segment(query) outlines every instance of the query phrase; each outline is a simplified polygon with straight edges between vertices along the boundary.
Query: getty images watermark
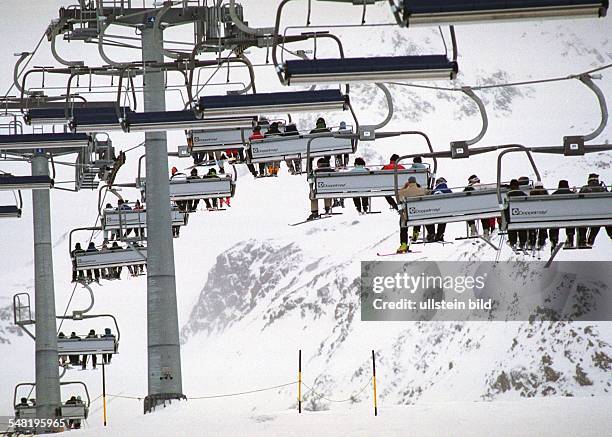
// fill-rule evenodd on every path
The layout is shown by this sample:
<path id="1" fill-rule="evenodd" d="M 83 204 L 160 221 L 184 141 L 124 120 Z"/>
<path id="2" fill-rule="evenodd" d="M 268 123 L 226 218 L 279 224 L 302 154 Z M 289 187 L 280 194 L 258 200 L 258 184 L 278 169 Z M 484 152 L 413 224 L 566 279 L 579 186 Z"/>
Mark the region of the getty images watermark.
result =
<path id="1" fill-rule="evenodd" d="M 393 262 L 380 261 L 376 262 L 361 262 L 361 293 L 362 321 L 421 321 L 432 320 L 449 321 L 484 320 L 515 321 L 552 320 L 612 321 L 612 262 L 555 262 L 547 267 L 544 262 Z"/>

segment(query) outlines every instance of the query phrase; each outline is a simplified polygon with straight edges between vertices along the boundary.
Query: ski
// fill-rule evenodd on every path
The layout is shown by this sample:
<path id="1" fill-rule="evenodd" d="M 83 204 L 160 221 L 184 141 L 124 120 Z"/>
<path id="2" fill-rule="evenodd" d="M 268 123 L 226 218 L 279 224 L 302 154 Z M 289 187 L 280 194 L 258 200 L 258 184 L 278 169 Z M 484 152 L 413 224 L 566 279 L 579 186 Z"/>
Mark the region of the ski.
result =
<path id="1" fill-rule="evenodd" d="M 420 253 L 419 251 L 415 251 L 408 249 L 408 251 L 399 253 L 398 252 L 388 253 L 377 253 L 377 256 L 382 257 L 393 256 L 397 255 L 401 255 L 411 253 Z"/>
<path id="2" fill-rule="evenodd" d="M 327 214 L 322 214 L 315 218 L 306 220 L 291 224 L 288 225 L 290 226 L 295 226 L 323 219 L 329 218 L 335 215 L 342 215 L 342 213 L 329 213 Z"/>

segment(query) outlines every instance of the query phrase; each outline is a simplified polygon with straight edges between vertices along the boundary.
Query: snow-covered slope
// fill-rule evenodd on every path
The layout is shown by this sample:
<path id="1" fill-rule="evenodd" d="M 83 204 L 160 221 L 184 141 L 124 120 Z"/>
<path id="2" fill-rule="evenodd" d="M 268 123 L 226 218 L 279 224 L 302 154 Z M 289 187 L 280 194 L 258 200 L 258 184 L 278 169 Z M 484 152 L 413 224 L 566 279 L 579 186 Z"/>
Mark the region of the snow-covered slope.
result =
<path id="1" fill-rule="evenodd" d="M 417 434 L 476 434 L 478 429 L 545 435 L 603 435 L 610 424 L 609 406 L 612 323 L 361 323 L 357 289 L 360 261 L 376 259 L 376 252 L 394 251 L 398 243 L 397 217 L 380 198 L 373 205 L 381 214 L 358 216 L 348 201 L 343 216 L 295 227 L 286 226 L 308 215 L 308 187 L 304 177 L 290 176 L 283 170 L 278 178 L 254 180 L 242 169 L 232 207 L 223 213 L 194 213 L 174 246 L 182 342 L 184 392 L 190 397 L 240 391 L 292 382 L 296 380 L 297 350 L 304 351 L 304 381 L 331 399 L 354 397 L 358 404 L 348 411 L 311 393 L 305 399 L 315 409 L 332 408 L 332 412 L 307 418 L 312 430 L 345 425 L 346 435 L 373 435 L 381 425 L 368 419 L 369 392 L 357 393 L 370 381 L 370 350 L 376 350 L 381 411 L 389 411 L 387 433 L 393 435 L 410 428 Z M 610 18 L 596 21 L 562 21 L 458 27 L 461 72 L 457 84 L 482 84 L 574 74 L 612 61 Z M 489 109 L 490 129 L 482 143 L 558 144 L 563 135 L 586 133 L 600 122 L 595 98 L 578 80 L 534 86 L 498 89 L 479 93 Z M 140 419 L 142 404 L 135 399 L 111 398 L 109 412 L 113 429 L 133 436 L 144 430 L 172 433 L 174 424 L 189 422 L 185 432 L 199 433 L 198 425 L 211 427 L 211 434 L 235 435 L 239 426 L 248 426 L 253 434 L 306 434 L 308 427 L 291 429 L 293 412 L 283 411 L 296 403 L 294 385 L 242 397 L 190 401 L 187 407 Z M 95 285 L 95 313 L 115 313 L 122 331 L 120 351 L 107 372 L 109 394 L 143 397 L 146 392 L 146 279 L 138 278 Z M 450 141 L 468 138 L 478 133 L 480 120 L 472 102 L 460 94 L 392 85 L 396 113 L 387 130 L 421 130 L 429 134 L 436 150 L 446 150 Z M 56 296 L 58 314 L 88 305 L 87 294 L 78 287 L 73 296 L 66 231 L 95 224 L 97 193 L 52 191 Z M 31 204 L 27 194 L 21 221 L 3 221 L 0 236 L 0 308 L 9 305 L 13 292 L 33 291 Z M 388 27 L 338 31 L 346 40 L 345 51 L 358 55 L 424 53 L 443 50 L 437 29 L 404 29 Z M 0 374 L 0 415 L 10 414 L 12 386 L 34 377 L 33 341 L 10 326 L 11 313 L 0 309 L 0 352 L 5 357 Z M 24 33 L 17 23 L 26 22 L 41 32 L 61 2 L 43 1 L 38 14 L 31 14 L 31 5 L 9 0 L 0 6 L 0 59 L 8 59 L 12 52 L 33 48 L 40 32 Z M 605 153 L 570 160 L 560 157 L 535 157 L 547 186 L 552 187 L 563 177 L 579 187 L 592 170 L 609 183 L 612 179 L 612 155 Z M 423 248 L 409 260 L 495 260 L 496 252 L 483 243 L 456 242 L 452 245 Z M 495 180 L 494 155 L 485 155 L 458 162 L 441 161 L 439 173 L 455 186 L 463 185 L 470 174 L 477 173 L 484 182 Z M 387 112 L 381 93 L 373 86 L 352 86 L 351 99 L 361 123 L 370 125 L 383 119 Z M 361 145 L 358 151 L 371 164 L 384 162 L 390 154 L 426 150 L 422 139 L 401 137 Z M 312 22 L 330 22 L 341 14 L 344 21 L 359 22 L 361 9 L 317 2 Z M 596 248 L 584 254 L 561 252 L 558 259 L 611 260 L 611 241 L 602 232 Z M 70 371 L 64 379 L 86 381 L 94 398 L 100 393 L 100 371 Z M 253 2 L 244 2 L 251 26 L 269 26 L 273 14 Z M 128 162 L 118 177 L 123 182 L 132 182 L 142 147 L 128 153 Z M 509 157 L 505 178 L 529 174 L 524 157 Z M 258 91 L 279 88 L 271 69 L 258 68 Z M 112 134 L 116 148 L 125 150 L 140 143 L 143 135 Z M 593 429 L 574 428 L 561 418 L 567 409 L 586 423 L 593 417 Z M 61 49 L 79 55 L 97 65 L 96 54 L 73 42 Z M 368 21 L 390 21 L 387 4 L 370 8 Z M 592 400 L 549 399 L 518 403 L 518 397 L 597 396 Z M 0 64 L 0 88 L 8 88 L 13 66 Z M 611 73 L 605 70 L 599 84 L 607 96 L 612 95 Z M 304 23 L 303 5 L 290 10 L 288 22 Z M 1 163 L 2 170 L 28 172 L 27 164 Z M 448 226 L 448 240 L 465 232 L 463 223 Z M 298 125 L 309 128 L 318 114 L 297 117 Z M 180 132 L 169 133 L 171 148 L 186 141 Z M 83 332 L 91 326 L 67 322 L 63 329 Z M 92 406 L 91 423 L 101 418 L 99 399 Z M 346 114 L 327 116 L 330 125 L 351 118 Z M 70 180 L 72 169 L 58 167 L 59 179 Z M 513 252 L 503 247 L 500 260 L 517 259 Z M 255 61 L 264 62 L 265 51 L 250 50 Z M 192 162 L 173 158 L 172 164 L 185 169 Z M 612 131 L 608 127 L 597 141 L 608 142 Z M 335 47 L 320 44 L 321 53 L 333 54 Z M 48 50 L 35 65 L 49 64 Z M 506 417 L 493 429 L 491 417 Z M 125 189 L 124 196 L 133 201 L 138 195 Z M 521 415 L 524 429 L 510 419 Z M 496 400 L 491 404 L 471 403 L 478 400 Z M 400 408 L 393 405 L 413 403 L 417 406 Z"/>

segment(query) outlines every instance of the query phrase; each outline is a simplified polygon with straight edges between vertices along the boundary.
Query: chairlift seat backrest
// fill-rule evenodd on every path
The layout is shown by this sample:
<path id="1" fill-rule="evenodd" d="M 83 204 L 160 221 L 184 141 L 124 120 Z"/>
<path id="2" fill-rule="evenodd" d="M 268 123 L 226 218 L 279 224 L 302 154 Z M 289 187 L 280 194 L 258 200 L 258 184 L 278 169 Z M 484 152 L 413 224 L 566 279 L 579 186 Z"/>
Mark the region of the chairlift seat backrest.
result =
<path id="1" fill-rule="evenodd" d="M 506 20 L 588 16 L 601 17 L 605 16 L 608 6 L 608 0 L 487 0 L 477 1 L 419 0 L 405 0 L 403 4 L 403 13 L 409 25 L 426 24 L 450 24 L 462 22 L 497 21 Z"/>
<path id="2" fill-rule="evenodd" d="M 53 187 L 54 181 L 48 176 L 17 176 L 0 174 L 0 190 L 34 189 L 48 189 Z"/>
<path id="3" fill-rule="evenodd" d="M 445 55 L 422 55 L 414 56 L 360 57 L 356 58 L 289 60 L 285 62 L 285 76 L 289 84 L 330 82 L 334 83 L 355 82 L 367 82 L 401 80 L 428 79 L 445 78 L 450 79 L 454 78 L 458 70 L 457 62 L 449 60 Z"/>
<path id="4" fill-rule="evenodd" d="M 115 107 L 100 107 L 96 108 L 87 108 L 75 109 L 69 122 L 69 126 L 72 132 L 94 132 L 120 130 L 121 128 L 120 121 L 117 115 Z M 129 117 L 133 112 L 127 107 L 121 107 L 120 111 L 121 117 Z"/>
<path id="5" fill-rule="evenodd" d="M 57 342 L 58 346 L 58 355 L 101 354 L 112 354 L 116 353 L 116 338 L 108 337 L 104 338 L 100 337 L 98 338 L 81 338 L 77 339 L 65 338 L 58 338 Z"/>
<path id="6" fill-rule="evenodd" d="M 409 226 L 417 226 L 440 223 L 449 223 L 453 222 L 501 217 L 501 211 L 497 196 L 497 191 L 492 189 L 479 189 L 479 190 L 430 195 L 406 198 L 403 205 L 407 210 L 408 222 Z"/>
<path id="7" fill-rule="evenodd" d="M 508 224 L 508 229 L 512 230 L 517 229 L 557 228 L 584 226 L 612 226 L 612 192 L 602 192 L 600 193 L 583 193 L 542 196 L 519 196 L 507 198 Z"/>
<path id="8" fill-rule="evenodd" d="M 0 218 L 20 218 L 21 216 L 22 211 L 17 206 L 9 205 L 0 205 Z"/>
<path id="9" fill-rule="evenodd" d="M 235 189 L 235 184 L 231 177 L 225 177 L 194 179 L 176 179 L 170 180 L 169 186 L 170 192 L 170 199 L 176 201 L 194 199 L 207 199 L 225 197 L 233 197 Z"/>
<path id="10" fill-rule="evenodd" d="M 146 228 L 146 211 L 124 210 L 104 210 L 103 212 L 102 225 L 104 230 L 129 229 L 142 228 Z M 186 213 L 180 211 L 172 208 L 171 213 L 172 226 L 182 226 L 186 224 Z"/>
<path id="11" fill-rule="evenodd" d="M 61 417 L 65 419 L 80 419 L 82 420 L 87 418 L 88 414 L 88 409 L 84 403 L 74 404 L 63 403 L 61 407 Z"/>
<path id="12" fill-rule="evenodd" d="M 90 141 L 90 137 L 82 133 L 78 134 L 70 133 L 42 133 L 38 134 L 0 135 L 0 150 L 45 149 L 65 148 L 74 147 L 87 147 Z"/>
<path id="13" fill-rule="evenodd" d="M 266 137 L 262 139 L 250 141 L 249 154 L 250 162 L 256 163 L 263 162 L 267 162 L 271 160 L 279 160 L 300 158 L 305 159 L 307 155 L 307 150 L 308 142 L 312 139 L 310 143 L 310 157 L 318 157 L 333 154 L 354 153 L 354 140 L 350 138 L 343 138 L 324 136 L 327 134 L 321 134 L 321 138 L 316 138 L 318 134 L 307 134 L 305 135 L 277 135 Z M 352 130 L 348 129 L 337 132 L 341 133 L 352 134 Z"/>
<path id="14" fill-rule="evenodd" d="M 338 172 L 315 172 L 314 177 L 311 181 L 312 193 L 315 199 L 332 198 L 367 197 L 392 196 L 395 195 L 395 186 L 394 171 L 390 170 L 369 170 L 371 171 L 357 172 L 346 171 Z M 408 169 L 398 170 L 398 187 L 402 187 L 412 175 L 416 178 L 418 184 L 424 187 L 428 186 L 430 174 L 428 168 L 422 168 L 420 169 Z"/>
<path id="15" fill-rule="evenodd" d="M 135 265 L 146 265 L 146 261 L 147 249 L 143 247 L 137 247 L 138 252 L 130 248 L 126 249 L 103 251 L 105 252 L 87 252 L 77 253 L 75 256 L 76 270 L 84 270 Z"/>
<path id="16" fill-rule="evenodd" d="M 298 111 L 316 111 L 343 110 L 348 108 L 348 96 L 343 95 L 340 91 L 336 90 L 321 90 L 266 93 L 231 95 L 205 96 L 200 98 L 199 108 L 205 114 L 222 114 L 226 115 L 287 112 Z"/>
<path id="17" fill-rule="evenodd" d="M 194 152 L 219 151 L 223 151 L 229 148 L 243 148 L 243 135 L 246 142 L 250 134 L 251 133 L 245 131 L 243 134 L 240 129 L 221 129 L 219 130 L 193 130 L 190 137 L 191 141 L 191 150 Z"/>

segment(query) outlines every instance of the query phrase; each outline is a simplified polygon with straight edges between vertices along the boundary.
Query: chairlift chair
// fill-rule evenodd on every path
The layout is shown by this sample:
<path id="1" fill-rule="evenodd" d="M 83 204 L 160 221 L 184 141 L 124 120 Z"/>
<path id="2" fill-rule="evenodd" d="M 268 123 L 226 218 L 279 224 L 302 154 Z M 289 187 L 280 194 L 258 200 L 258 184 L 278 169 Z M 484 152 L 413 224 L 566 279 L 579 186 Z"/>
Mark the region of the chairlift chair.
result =
<path id="1" fill-rule="evenodd" d="M 547 18 L 558 18 L 605 17 L 610 2 L 606 0 L 500 0 L 466 1 L 426 0 L 403 0 L 401 8 L 402 20 L 407 26 L 422 25 L 440 25 L 461 23 L 494 22 L 520 20 L 537 20 Z"/>

